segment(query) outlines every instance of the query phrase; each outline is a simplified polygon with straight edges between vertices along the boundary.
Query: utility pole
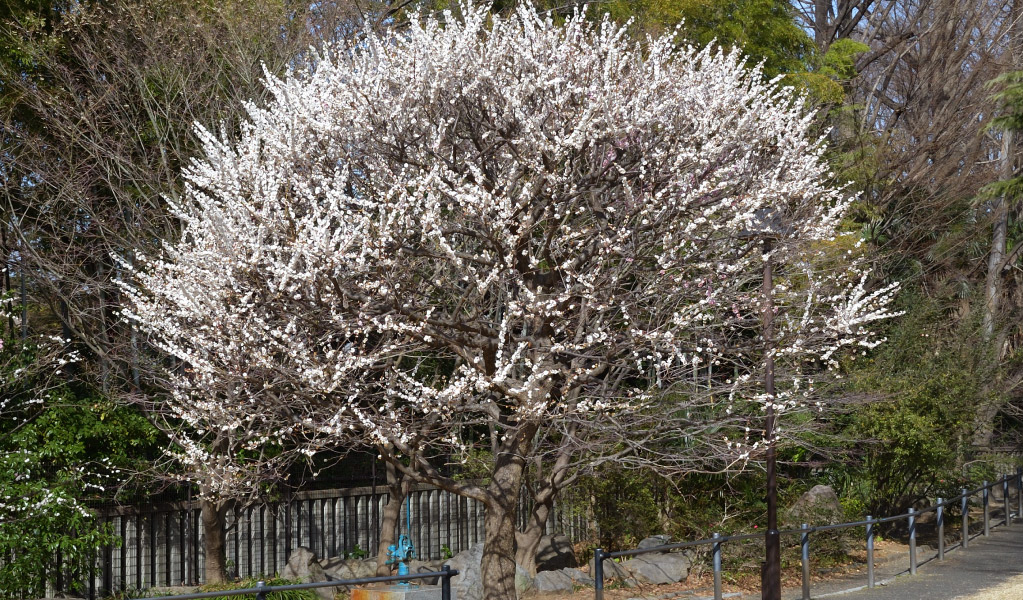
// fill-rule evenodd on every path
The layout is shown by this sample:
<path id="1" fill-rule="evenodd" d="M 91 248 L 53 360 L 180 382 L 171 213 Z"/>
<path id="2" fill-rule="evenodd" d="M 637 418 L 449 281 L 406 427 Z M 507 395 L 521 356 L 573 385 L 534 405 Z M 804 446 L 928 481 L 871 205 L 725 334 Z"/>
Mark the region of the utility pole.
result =
<path id="1" fill-rule="evenodd" d="M 765 390 L 768 402 L 766 412 L 765 434 L 767 445 L 766 467 L 767 475 L 767 515 L 768 523 L 765 538 L 765 561 L 762 567 L 762 600 L 781 600 L 780 563 L 780 539 L 777 520 L 777 495 L 776 452 L 774 436 L 775 424 L 775 416 L 774 403 L 775 399 L 774 376 L 773 288 L 772 239 L 766 235 L 763 240 L 764 263 L 763 272 L 763 289 L 762 316 L 765 351 Z"/>

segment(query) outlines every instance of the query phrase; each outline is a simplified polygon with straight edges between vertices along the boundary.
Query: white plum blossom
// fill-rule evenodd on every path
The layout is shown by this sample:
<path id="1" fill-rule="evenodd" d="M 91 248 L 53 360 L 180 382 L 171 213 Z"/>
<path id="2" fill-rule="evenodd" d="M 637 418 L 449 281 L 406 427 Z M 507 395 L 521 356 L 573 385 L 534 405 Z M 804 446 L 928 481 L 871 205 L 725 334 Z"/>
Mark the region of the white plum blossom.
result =
<path id="1" fill-rule="evenodd" d="M 488 507 L 487 552 L 508 548 L 509 500 L 528 460 L 552 494 L 570 479 L 568 465 L 615 445 L 619 458 L 673 430 L 695 455 L 748 455 L 751 448 L 709 433 L 711 421 L 747 424 L 734 402 L 755 401 L 785 410 L 813 393 L 803 369 L 833 365 L 836 350 L 877 344 L 871 324 L 894 315 L 888 308 L 896 287 L 868 291 L 865 271 L 833 251 L 849 198 L 829 182 L 822 141 L 812 134 L 813 116 L 793 92 L 767 81 L 736 52 L 680 47 L 671 35 L 636 44 L 613 22 L 577 15 L 560 24 L 524 5 L 506 19 L 466 4 L 458 17 L 420 20 L 386 37 L 367 32 L 356 45 L 327 47 L 285 77 L 266 76 L 272 99 L 266 106 L 248 106 L 248 119 L 236 134 L 199 129 L 205 155 L 186 169 L 187 193 L 174 207 L 184 234 L 161 254 L 126 265 L 127 316 L 161 349 L 184 365 L 172 374 L 175 413 L 196 430 L 235 432 L 252 448 L 271 440 L 313 450 L 325 444 L 368 443 L 412 475 L 480 499 Z M 761 249 L 750 233 L 766 209 L 786 222 L 771 258 L 779 268 L 776 360 L 791 366 L 788 386 L 770 399 L 758 388 Z M 451 479 L 439 470 L 431 455 L 462 456 L 481 445 L 492 453 L 492 475 L 485 486 Z M 206 462 L 202 449 L 185 447 L 190 461 Z M 726 388 L 720 401 L 700 389 Z M 606 447 L 595 441 L 607 430 L 615 433 Z"/>

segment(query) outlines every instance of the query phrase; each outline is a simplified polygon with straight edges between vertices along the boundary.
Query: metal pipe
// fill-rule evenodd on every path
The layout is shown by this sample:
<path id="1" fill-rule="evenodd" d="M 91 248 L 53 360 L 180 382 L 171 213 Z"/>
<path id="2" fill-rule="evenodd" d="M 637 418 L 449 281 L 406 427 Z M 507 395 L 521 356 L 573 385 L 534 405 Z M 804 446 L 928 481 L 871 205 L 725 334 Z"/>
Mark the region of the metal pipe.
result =
<path id="1" fill-rule="evenodd" d="M 989 485 L 986 479 L 983 483 L 982 497 L 983 509 L 983 535 L 986 537 L 990 535 L 990 528 L 989 507 L 990 503 L 989 492 Z"/>
<path id="2" fill-rule="evenodd" d="M 1017 518 L 1023 519 L 1023 467 L 1018 467 L 1016 473 L 1017 501 Z"/>
<path id="3" fill-rule="evenodd" d="M 1003 504 L 1004 516 L 1003 523 L 1007 526 L 1011 525 L 1011 520 L 1009 500 L 1009 476 L 1005 475 L 1003 478 Z"/>
<path id="4" fill-rule="evenodd" d="M 810 574 L 809 551 L 809 524 L 803 523 L 801 527 L 803 531 L 801 535 L 801 548 L 802 570 L 802 596 L 803 600 L 810 600 Z"/>
<path id="5" fill-rule="evenodd" d="M 969 543 L 969 503 L 966 489 L 962 487 L 961 503 L 962 525 L 962 531 L 961 546 L 963 550 L 968 549 Z"/>
<path id="6" fill-rule="evenodd" d="M 441 600 L 451 600 L 451 584 L 450 565 L 442 565 L 441 588 Z"/>
<path id="7" fill-rule="evenodd" d="M 721 567 L 721 541 L 715 541 L 713 547 L 713 571 L 714 593 L 714 600 L 722 600 Z M 720 537 L 720 533 L 714 533 L 713 536 L 716 539 Z"/>
<path id="8" fill-rule="evenodd" d="M 867 520 L 866 531 L 867 570 L 868 581 L 867 585 L 869 589 L 875 587 L 874 564 L 874 526 L 872 518 L 869 514 L 866 519 Z"/>
<path id="9" fill-rule="evenodd" d="M 773 405 L 775 400 L 774 330 L 773 326 L 774 312 L 773 300 L 772 243 L 771 236 L 763 238 L 763 252 L 765 257 L 763 269 L 763 333 L 765 348 L 765 391 L 768 401 L 766 416 L 765 436 L 767 441 L 766 464 L 767 488 L 767 530 L 765 538 L 765 563 L 762 575 L 762 600 L 781 600 L 780 543 L 777 520 L 777 493 L 776 452 L 774 436 L 775 422 L 775 413 Z"/>
<path id="10" fill-rule="evenodd" d="M 601 548 L 596 548 L 594 552 L 594 576 L 595 600 L 603 600 L 603 583 L 603 552 Z"/>
<path id="11" fill-rule="evenodd" d="M 916 521 L 915 517 L 916 513 L 915 509 L 911 507 L 908 512 L 909 544 L 910 570 L 910 575 L 915 575 L 917 570 L 917 558 L 916 535 Z"/>
<path id="12" fill-rule="evenodd" d="M 944 529 L 944 501 L 940 496 L 937 500 L 936 516 L 937 524 L 938 550 L 938 560 L 943 562 L 945 550 Z"/>
<path id="13" fill-rule="evenodd" d="M 267 592 L 263 589 L 266 587 L 264 581 L 261 580 L 257 582 L 256 589 L 257 589 L 256 600 L 266 600 Z M 446 565 L 444 569 L 447 569 Z"/>

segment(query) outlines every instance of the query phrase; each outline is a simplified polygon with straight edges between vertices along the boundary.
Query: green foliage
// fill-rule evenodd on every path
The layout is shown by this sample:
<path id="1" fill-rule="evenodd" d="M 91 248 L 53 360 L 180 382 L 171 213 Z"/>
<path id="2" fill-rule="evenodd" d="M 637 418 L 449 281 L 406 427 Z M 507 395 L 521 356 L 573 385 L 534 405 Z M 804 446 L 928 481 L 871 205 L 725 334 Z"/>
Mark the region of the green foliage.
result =
<path id="1" fill-rule="evenodd" d="M 597 532 L 596 545 L 608 551 L 613 551 L 634 548 L 643 537 L 659 533 L 660 520 L 658 512 L 657 483 L 645 472 L 628 471 L 607 465 L 595 476 L 586 479 L 582 487 L 585 491 L 583 498 L 590 498 Z"/>
<path id="2" fill-rule="evenodd" d="M 827 51 L 820 59 L 820 66 L 817 72 L 823 75 L 840 81 L 853 79 L 857 74 L 855 67 L 855 61 L 858 56 L 870 49 L 866 44 L 849 39 L 840 39 L 831 44 Z"/>
<path id="3" fill-rule="evenodd" d="M 0 455 L 0 555 L 11 558 L 0 563 L 0 589 L 38 596 L 42 575 L 59 567 L 56 562 L 59 555 L 65 568 L 79 566 L 99 547 L 114 542 L 110 532 L 96 523 L 85 502 L 108 495 L 118 488 L 126 471 L 141 465 L 137 462 L 156 455 L 156 434 L 143 418 L 127 408 L 119 407 L 64 380 L 62 361 L 38 348 L 7 339 L 0 342 Z"/>
<path id="4" fill-rule="evenodd" d="M 982 393 L 976 354 L 965 332 L 971 328 L 967 322 L 954 332 L 942 334 L 941 325 L 947 322 L 947 306 L 909 290 L 899 302 L 913 309 L 891 327 L 888 343 L 876 356 L 853 371 L 853 389 L 865 393 L 882 395 L 880 399 L 860 406 L 852 414 L 846 431 L 848 438 L 861 444 L 862 471 L 850 478 L 845 493 L 864 502 L 874 515 L 894 514 L 903 511 L 917 501 L 938 495 L 948 496 L 962 484 L 966 475 L 962 470 L 963 458 L 968 451 L 969 435 L 975 403 Z"/>
<path id="5" fill-rule="evenodd" d="M 999 76 L 988 82 L 987 87 L 996 90 L 991 96 L 1001 111 L 999 115 L 990 120 L 987 126 L 987 131 L 999 131 L 1018 132 L 1023 131 L 1023 71 L 1010 71 Z M 979 194 L 980 199 L 1002 196 L 1009 197 L 1018 197 L 1023 191 L 1023 175 L 992 182 L 982 188 Z"/>
<path id="6" fill-rule="evenodd" d="M 365 550 L 360 547 L 360 545 L 356 544 L 351 551 L 346 554 L 346 559 L 363 559 L 368 557 L 369 553 Z"/>
<path id="7" fill-rule="evenodd" d="M 992 95 L 992 99 L 997 102 L 1002 112 L 990 121 L 989 128 L 999 130 L 1020 131 L 1023 127 L 1023 71 L 1012 71 L 1002 74 L 988 82 L 987 88 L 997 90 Z"/>
<path id="8" fill-rule="evenodd" d="M 810 38 L 795 22 L 790 4 L 785 0 L 612 0 L 599 6 L 599 13 L 608 12 L 619 21 L 633 19 L 637 28 L 646 33 L 659 33 L 684 21 L 681 33 L 684 38 L 700 47 L 713 43 L 728 49 L 741 48 L 753 64 L 763 62 L 765 75 L 772 77 L 779 74 L 805 71 L 814 47 Z"/>
<path id="9" fill-rule="evenodd" d="M 870 49 L 867 45 L 848 39 L 841 39 L 833 43 L 823 55 L 816 57 L 814 69 L 810 71 L 794 72 L 786 75 L 785 82 L 800 89 L 817 104 L 840 105 L 846 100 L 845 84 L 856 76 L 855 60 L 858 55 Z"/>
<path id="10" fill-rule="evenodd" d="M 236 590 L 256 587 L 259 579 L 250 578 L 243 580 L 204 585 L 200 589 L 202 593 Z M 317 596 L 313 590 L 303 589 L 301 590 L 288 590 L 267 594 L 267 600 L 317 600 Z M 276 577 L 269 579 L 263 579 L 265 586 L 284 586 L 303 583 Z M 218 597 L 214 600 L 227 600 L 231 599 L 248 600 L 255 600 L 255 594 L 249 595 L 237 595 Z"/>

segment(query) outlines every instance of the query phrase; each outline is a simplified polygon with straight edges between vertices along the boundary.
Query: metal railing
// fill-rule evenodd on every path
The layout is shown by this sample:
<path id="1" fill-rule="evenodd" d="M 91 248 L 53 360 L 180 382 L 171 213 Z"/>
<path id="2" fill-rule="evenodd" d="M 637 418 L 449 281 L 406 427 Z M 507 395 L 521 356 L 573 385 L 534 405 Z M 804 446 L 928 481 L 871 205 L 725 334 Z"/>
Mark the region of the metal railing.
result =
<path id="1" fill-rule="evenodd" d="M 1014 482 L 1016 490 L 1016 518 L 1023 518 L 1023 468 L 1018 468 L 1016 473 L 1007 475 L 994 482 L 984 481 L 980 487 L 970 490 L 963 488 L 961 494 L 949 499 L 937 498 L 935 504 L 921 510 L 909 509 L 907 513 L 875 519 L 868 515 L 865 520 L 861 521 L 812 527 L 804 523 L 800 528 L 779 531 L 780 535 L 799 534 L 802 566 L 802 600 L 810 600 L 810 536 L 814 533 L 858 527 L 866 527 L 867 588 L 875 587 L 874 558 L 874 544 L 877 525 L 903 520 L 907 521 L 909 539 L 909 574 L 916 575 L 918 565 L 916 528 L 920 515 L 936 511 L 937 539 L 938 543 L 937 560 L 944 560 L 946 550 L 944 524 L 946 508 L 958 504 L 962 513 L 960 548 L 964 550 L 969 547 L 970 535 L 969 501 L 971 496 L 981 493 L 983 531 L 977 535 L 988 536 L 992 527 L 990 512 L 991 490 L 996 485 L 1002 485 L 1004 512 L 1002 524 L 1009 525 L 1013 521 L 1010 509 L 1010 481 Z M 707 545 L 712 545 L 712 559 L 714 596 L 715 600 L 722 600 L 722 580 L 721 548 L 725 543 L 766 537 L 766 532 L 725 536 L 715 533 L 712 538 L 640 549 L 606 552 L 599 548 L 594 550 L 594 574 L 595 600 L 604 600 L 604 561 L 609 559 L 631 557 L 652 553 L 659 553 Z"/>
<path id="2" fill-rule="evenodd" d="M 340 580 L 273 586 L 268 586 L 262 581 L 258 581 L 256 587 L 170 596 L 160 596 L 158 600 L 198 600 L 202 599 L 255 594 L 257 600 L 267 600 L 267 595 L 272 593 L 293 590 L 303 590 L 330 587 L 345 587 L 378 583 L 405 582 L 412 580 L 439 578 L 441 586 L 441 600 L 451 600 L 451 578 L 459 574 L 459 571 L 444 564 L 441 571 L 401 575 Z"/>

